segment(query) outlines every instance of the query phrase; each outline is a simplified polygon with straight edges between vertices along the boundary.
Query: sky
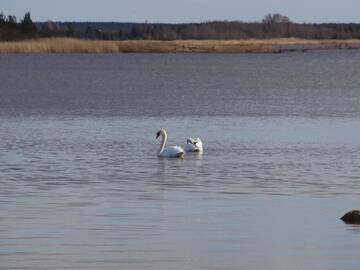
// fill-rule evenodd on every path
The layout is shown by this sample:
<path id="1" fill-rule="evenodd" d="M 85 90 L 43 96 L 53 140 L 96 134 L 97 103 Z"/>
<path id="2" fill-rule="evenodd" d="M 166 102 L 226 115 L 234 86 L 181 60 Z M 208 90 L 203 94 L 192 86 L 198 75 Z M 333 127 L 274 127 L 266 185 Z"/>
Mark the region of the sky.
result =
<path id="1" fill-rule="evenodd" d="M 6 14 L 15 15 L 18 19 L 22 18 L 26 11 L 30 11 L 34 21 L 45 21 L 49 20 L 58 21 L 104 21 L 127 22 L 143 22 L 147 21 L 151 23 L 161 22 L 165 23 L 200 22 L 212 20 L 237 20 L 250 22 L 259 21 L 268 13 L 278 13 L 288 16 L 293 22 L 356 22 L 360 23 L 360 0 L 242 0 L 100 0 L 0 0 L 0 11 Z"/>

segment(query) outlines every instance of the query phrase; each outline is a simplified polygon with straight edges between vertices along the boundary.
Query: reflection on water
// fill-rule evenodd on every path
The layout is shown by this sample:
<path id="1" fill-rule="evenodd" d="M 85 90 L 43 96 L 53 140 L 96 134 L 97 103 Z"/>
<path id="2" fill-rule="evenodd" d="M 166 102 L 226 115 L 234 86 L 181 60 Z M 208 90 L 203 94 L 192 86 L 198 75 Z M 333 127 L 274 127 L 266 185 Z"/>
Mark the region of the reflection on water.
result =
<path id="1" fill-rule="evenodd" d="M 48 56 L 1 56 L 0 145 L 0 269 L 261 269 L 265 265 L 270 269 L 358 269 L 359 227 L 344 224 L 339 217 L 356 207 L 360 188 L 360 136 L 359 101 L 358 53 L 333 53 L 266 55 L 206 55 Z M 184 159 L 160 159 L 156 155 L 160 143 L 153 136 L 160 127 L 167 127 L 170 145 L 185 145 L 188 136 L 201 136 L 205 149 L 203 154 L 187 154 Z M 25 69 L 29 63 L 35 63 L 33 70 Z M 140 73 L 143 80 L 134 80 Z M 7 71 L 17 70 L 17 76 Z"/>

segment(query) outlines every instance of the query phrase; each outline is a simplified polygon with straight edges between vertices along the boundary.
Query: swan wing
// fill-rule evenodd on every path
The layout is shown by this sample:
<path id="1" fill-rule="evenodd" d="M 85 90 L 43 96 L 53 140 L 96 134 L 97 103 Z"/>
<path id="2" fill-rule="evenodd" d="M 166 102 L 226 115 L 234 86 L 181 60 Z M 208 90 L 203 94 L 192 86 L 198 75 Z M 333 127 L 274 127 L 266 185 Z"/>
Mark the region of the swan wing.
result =
<path id="1" fill-rule="evenodd" d="M 184 149 L 178 146 L 171 146 L 164 148 L 164 149 L 160 154 L 159 156 L 164 157 L 182 157 L 184 154 Z"/>
<path id="2" fill-rule="evenodd" d="M 203 146 L 202 142 L 200 138 L 197 138 L 195 141 L 198 148 L 198 149 L 202 151 L 203 150 Z"/>
<path id="3" fill-rule="evenodd" d="M 195 139 L 189 138 L 187 139 L 187 143 L 185 147 L 186 152 L 201 152 L 203 151 L 202 140 L 201 142 L 200 138 Z"/>

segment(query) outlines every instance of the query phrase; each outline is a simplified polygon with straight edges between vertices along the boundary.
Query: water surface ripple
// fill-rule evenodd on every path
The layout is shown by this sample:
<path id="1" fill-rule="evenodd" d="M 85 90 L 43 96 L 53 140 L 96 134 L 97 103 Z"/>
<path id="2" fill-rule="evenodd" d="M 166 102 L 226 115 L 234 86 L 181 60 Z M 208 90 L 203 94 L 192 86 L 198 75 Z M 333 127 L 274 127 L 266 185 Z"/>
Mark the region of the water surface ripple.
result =
<path id="1" fill-rule="evenodd" d="M 338 218 L 346 211 L 357 207 L 360 188 L 360 52 L 334 51 L 269 55 L 202 55 L 192 54 L 158 55 L 16 55 L 0 56 L 0 269 L 264 269 L 306 269 L 358 269 L 360 227 L 344 225 Z M 168 130 L 170 144 L 184 145 L 187 136 L 201 137 L 205 148 L 204 155 L 188 155 L 182 160 L 157 159 L 156 154 L 159 144 L 154 135 L 161 126 Z"/>

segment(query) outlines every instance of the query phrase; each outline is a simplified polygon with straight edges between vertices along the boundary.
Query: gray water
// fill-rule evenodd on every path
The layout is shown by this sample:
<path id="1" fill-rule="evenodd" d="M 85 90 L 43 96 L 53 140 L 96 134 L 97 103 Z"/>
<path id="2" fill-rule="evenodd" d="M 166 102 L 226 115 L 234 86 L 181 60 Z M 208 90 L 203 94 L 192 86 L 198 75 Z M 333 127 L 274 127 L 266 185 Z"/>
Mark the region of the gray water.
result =
<path id="1" fill-rule="evenodd" d="M 272 55 L 143 54 L 121 55 L 0 55 L 0 269 L 292 269 L 359 269 L 360 227 L 343 224 L 338 218 L 347 211 L 359 207 L 360 179 L 360 53 L 356 51 L 333 51 Z M 169 135 L 169 144 L 184 145 L 187 137 L 202 137 L 205 149 L 203 155 L 188 154 L 183 160 L 157 158 L 156 153 L 160 142 L 155 140 L 156 130 L 165 126 Z"/>

